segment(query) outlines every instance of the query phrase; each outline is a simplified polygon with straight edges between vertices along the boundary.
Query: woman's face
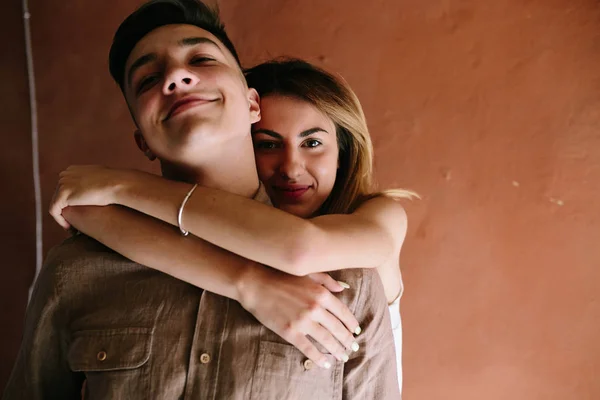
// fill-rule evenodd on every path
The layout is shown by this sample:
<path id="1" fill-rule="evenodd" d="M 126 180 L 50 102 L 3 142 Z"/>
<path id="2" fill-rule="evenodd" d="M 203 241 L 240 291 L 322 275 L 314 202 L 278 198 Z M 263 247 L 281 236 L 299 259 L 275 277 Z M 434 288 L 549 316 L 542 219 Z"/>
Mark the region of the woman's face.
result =
<path id="1" fill-rule="evenodd" d="M 274 206 L 292 214 L 305 218 L 312 216 L 321 206 L 331 193 L 335 182 L 338 165 L 338 147 L 334 122 L 309 103 L 295 98 L 276 95 L 269 95 L 261 100 L 261 120 L 253 125 L 252 129 L 257 168 L 260 179 L 264 184 Z"/>

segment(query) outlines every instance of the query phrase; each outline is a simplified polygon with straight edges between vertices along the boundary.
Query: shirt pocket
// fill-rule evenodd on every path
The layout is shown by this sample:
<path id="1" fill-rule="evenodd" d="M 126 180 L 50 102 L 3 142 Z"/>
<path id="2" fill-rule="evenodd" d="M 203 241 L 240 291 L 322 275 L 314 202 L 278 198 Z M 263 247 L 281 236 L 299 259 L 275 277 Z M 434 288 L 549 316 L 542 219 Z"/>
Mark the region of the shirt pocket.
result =
<path id="1" fill-rule="evenodd" d="M 68 360 L 71 370 L 84 373 L 86 377 L 86 399 L 120 399 L 149 398 L 149 359 L 151 354 L 152 336 L 153 329 L 149 328 L 119 328 L 117 329 L 91 330 L 82 330 L 74 333 L 68 351 Z"/>
<path id="2" fill-rule="evenodd" d="M 308 359 L 297 349 L 289 344 L 261 341 L 259 347 L 259 353 L 253 379 L 251 395 L 251 400 L 279 400 L 283 399 L 290 400 L 324 400 L 341 399 L 341 391 L 343 367 L 332 355 L 326 355 L 332 367 L 328 369 L 321 368 Z"/>

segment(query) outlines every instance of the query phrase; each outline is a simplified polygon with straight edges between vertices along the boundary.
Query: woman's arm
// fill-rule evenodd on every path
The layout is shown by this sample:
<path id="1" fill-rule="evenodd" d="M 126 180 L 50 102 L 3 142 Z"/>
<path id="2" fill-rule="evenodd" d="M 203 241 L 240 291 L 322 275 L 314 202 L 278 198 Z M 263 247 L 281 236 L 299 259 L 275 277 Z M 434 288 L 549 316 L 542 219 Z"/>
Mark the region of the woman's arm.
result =
<path id="1" fill-rule="evenodd" d="M 322 273 L 312 278 L 295 277 L 249 261 L 192 236 L 183 237 L 172 226 L 134 211 L 118 206 L 103 207 L 68 207 L 63 210 L 63 216 L 76 228 L 130 259 L 217 294 L 236 300 L 262 323 L 303 352 L 306 356 L 321 365 L 327 360 L 305 336 L 309 334 L 340 359 L 344 356 L 345 350 L 338 340 L 350 349 L 354 341 L 351 332 L 355 331 L 358 323 L 346 306 L 330 292 L 344 289 L 330 277 Z"/>
<path id="2" fill-rule="evenodd" d="M 399 204 L 388 198 L 378 198 L 368 201 L 351 215 L 327 215 L 304 219 L 249 199 L 223 191 L 199 186 L 188 201 L 183 214 L 183 225 L 185 229 L 210 242 L 249 259 L 272 266 L 285 272 L 297 275 L 348 268 L 377 267 L 389 259 L 406 227 L 406 216 L 403 209 Z M 167 180 L 147 173 L 143 179 L 131 179 L 116 192 L 115 202 L 155 217 L 176 226 L 179 206 L 192 185 Z"/>
<path id="3" fill-rule="evenodd" d="M 183 215 L 183 226 L 193 234 L 218 246 L 252 260 L 295 275 L 350 268 L 367 268 L 380 266 L 393 256 L 406 231 L 406 216 L 402 206 L 390 199 L 382 197 L 369 200 L 351 215 L 326 215 L 308 219 L 303 219 L 253 200 L 219 190 L 199 186 L 187 203 Z M 89 204 L 81 201 L 90 201 L 121 204 L 176 226 L 179 206 L 192 185 L 173 181 L 138 171 L 126 171 L 97 167 L 70 167 L 62 176 L 60 185 L 65 185 L 55 204 L 55 214 L 60 214 L 60 208 L 68 205 Z"/>

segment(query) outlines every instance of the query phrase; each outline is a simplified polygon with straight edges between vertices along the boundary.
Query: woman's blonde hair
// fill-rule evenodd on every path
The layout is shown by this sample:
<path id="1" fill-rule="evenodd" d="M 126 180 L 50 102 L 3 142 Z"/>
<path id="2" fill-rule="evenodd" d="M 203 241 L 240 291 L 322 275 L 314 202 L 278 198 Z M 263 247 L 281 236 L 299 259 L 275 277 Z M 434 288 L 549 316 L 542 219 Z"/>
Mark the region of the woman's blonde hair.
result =
<path id="1" fill-rule="evenodd" d="M 396 199 L 418 197 L 415 192 L 399 189 L 376 192 L 373 177 L 373 147 L 363 110 L 357 97 L 345 80 L 299 59 L 276 59 L 259 65 L 246 71 L 248 86 L 257 90 L 260 96 L 279 95 L 293 97 L 311 104 L 334 122 L 339 150 L 339 166 L 334 186 L 328 198 L 319 210 L 318 214 L 343 214 L 352 212 L 365 201 L 381 195 Z"/>

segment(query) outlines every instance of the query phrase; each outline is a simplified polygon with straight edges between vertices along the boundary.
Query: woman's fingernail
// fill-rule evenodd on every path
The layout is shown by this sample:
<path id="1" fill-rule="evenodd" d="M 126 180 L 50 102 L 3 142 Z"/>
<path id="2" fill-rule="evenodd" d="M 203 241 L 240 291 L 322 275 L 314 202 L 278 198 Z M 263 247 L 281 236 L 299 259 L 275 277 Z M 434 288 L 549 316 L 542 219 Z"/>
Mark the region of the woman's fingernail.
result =
<path id="1" fill-rule="evenodd" d="M 345 354 L 342 357 L 342 361 L 345 363 L 349 361 L 349 356 Z"/>
<path id="2" fill-rule="evenodd" d="M 351 347 L 354 352 L 357 352 L 358 351 L 360 347 L 358 343 L 356 342 L 354 342 Z"/>
<path id="3" fill-rule="evenodd" d="M 326 361 L 323 365 L 323 366 L 325 369 L 329 369 L 331 368 L 331 364 L 330 363 Z"/>
<path id="4" fill-rule="evenodd" d="M 348 283 L 341 281 L 337 281 L 337 283 L 341 286 L 346 289 L 350 289 L 350 285 Z"/>
<path id="5" fill-rule="evenodd" d="M 355 332 L 354 330 L 355 335 L 361 335 L 359 334 L 363 331 L 362 330 L 359 325 L 355 330 Z"/>

